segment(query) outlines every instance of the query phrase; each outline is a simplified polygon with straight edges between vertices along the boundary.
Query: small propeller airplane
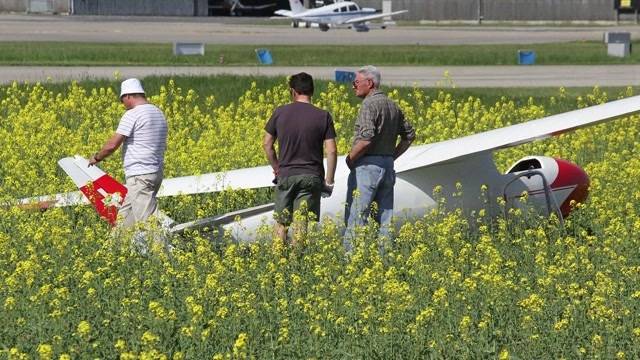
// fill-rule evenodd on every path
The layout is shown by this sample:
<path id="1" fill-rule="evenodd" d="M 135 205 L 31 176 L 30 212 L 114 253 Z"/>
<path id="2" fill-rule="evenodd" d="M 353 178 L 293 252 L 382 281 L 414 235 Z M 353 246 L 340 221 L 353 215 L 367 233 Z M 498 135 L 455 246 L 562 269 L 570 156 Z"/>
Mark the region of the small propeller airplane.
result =
<path id="1" fill-rule="evenodd" d="M 311 9 L 306 9 L 301 2 L 301 0 L 289 0 L 291 10 L 278 10 L 273 14 L 292 19 L 293 27 L 299 27 L 300 22 L 304 22 L 308 26 L 313 23 L 318 25 L 321 31 L 328 31 L 330 27 L 345 26 L 349 26 L 360 32 L 365 32 L 369 30 L 368 22 L 374 20 L 401 14 L 408 12 L 408 10 L 403 10 L 386 13 L 378 13 L 376 9 L 370 8 L 360 8 L 359 5 L 351 1 L 342 1 Z"/>
<path id="2" fill-rule="evenodd" d="M 587 173 L 577 165 L 562 159 L 543 156 L 530 156 L 520 159 L 503 174 L 499 173 L 493 160 L 494 151 L 562 134 L 570 131 L 627 116 L 640 112 L 640 95 L 627 98 L 454 139 L 412 147 L 395 162 L 396 177 L 394 214 L 400 223 L 421 216 L 438 205 L 438 200 L 432 193 L 435 186 L 442 186 L 440 196 L 444 197 L 447 210 L 462 208 L 466 214 L 485 208 L 490 216 L 498 216 L 501 211 L 495 200 L 501 198 L 506 201 L 507 207 L 532 206 L 548 214 L 555 213 L 561 218 L 570 214 L 572 201 L 583 202 L 587 197 L 590 183 Z M 24 205 L 38 204 L 41 208 L 68 206 L 92 203 L 102 218 L 115 225 L 118 208 L 127 193 L 126 187 L 95 166 L 89 168 L 87 159 L 77 156 L 60 159 L 59 164 L 81 191 L 19 200 Z M 217 192 L 226 189 L 255 189 L 273 186 L 272 168 L 268 165 L 200 175 L 164 179 L 158 197 Z M 229 232 L 237 241 L 252 242 L 259 226 L 273 221 L 273 203 L 242 210 L 171 226 L 170 231 L 177 234 L 189 229 L 219 228 Z M 339 160 L 335 178 L 333 196 L 322 199 L 320 218 L 327 216 L 337 218 L 343 214 L 349 171 L 342 156 Z M 528 204 L 517 201 L 524 193 L 528 193 Z M 458 188 L 461 184 L 462 195 Z"/>

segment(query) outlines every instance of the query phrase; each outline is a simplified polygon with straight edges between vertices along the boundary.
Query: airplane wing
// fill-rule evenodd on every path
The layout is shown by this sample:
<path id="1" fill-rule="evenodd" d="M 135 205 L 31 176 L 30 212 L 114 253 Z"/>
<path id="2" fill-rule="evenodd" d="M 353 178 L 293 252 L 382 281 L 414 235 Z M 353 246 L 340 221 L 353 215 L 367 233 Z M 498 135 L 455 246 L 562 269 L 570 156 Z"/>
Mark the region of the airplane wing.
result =
<path id="1" fill-rule="evenodd" d="M 241 9 L 248 10 L 264 10 L 273 7 L 277 5 L 276 3 L 268 3 L 270 4 L 254 5 L 238 5 L 237 7 Z"/>
<path id="2" fill-rule="evenodd" d="M 280 19 L 283 17 L 295 17 L 293 12 L 289 10 L 278 10 L 273 13 L 280 16 L 275 17 L 271 17 L 271 19 Z"/>
<path id="3" fill-rule="evenodd" d="M 158 197 L 217 192 L 227 189 L 253 189 L 273 186 L 273 171 L 270 165 L 257 167 L 232 170 L 228 171 L 164 179 Z M 112 188 L 118 188 L 117 191 L 123 192 L 124 185 L 119 183 L 96 166 L 88 167 L 88 161 L 79 155 L 59 160 L 59 165 L 71 178 L 81 191 L 71 192 L 20 199 L 19 204 L 23 206 L 32 206 L 40 208 L 73 206 L 74 205 L 89 204 L 88 196 L 83 196 L 87 188 L 94 190 L 91 186 L 87 187 L 87 184 L 93 184 L 94 189 L 99 192 L 97 200 L 101 200 L 105 197 L 104 191 L 100 192 L 99 184 L 107 184 L 107 193 L 111 193 Z M 95 206 L 97 201 L 91 201 Z"/>
<path id="4" fill-rule="evenodd" d="M 401 11 L 397 11 L 388 13 L 383 13 L 353 18 L 343 22 L 343 24 L 349 24 L 362 23 L 368 21 L 374 20 L 401 14 L 406 13 L 409 11 L 407 10 L 399 10 Z"/>
<path id="5" fill-rule="evenodd" d="M 184 194 L 195 194 L 221 191 L 225 189 L 253 189 L 273 186 L 273 181 L 274 175 L 270 165 L 251 168 L 247 168 L 207 174 L 164 179 L 160 190 L 157 196 L 174 196 Z"/>
<path id="6" fill-rule="evenodd" d="M 60 193 L 59 194 L 38 196 L 36 197 L 25 198 L 18 200 L 18 204 L 23 207 L 45 209 L 51 207 L 61 207 L 85 204 L 89 204 L 89 200 L 79 191 L 74 192 Z"/>
<path id="7" fill-rule="evenodd" d="M 630 115 L 640 112 L 640 95 L 555 115 L 549 116 L 536 120 L 484 132 L 460 138 L 435 143 L 412 147 L 401 157 L 395 162 L 395 168 L 397 173 L 408 171 L 421 167 L 430 166 L 486 151 L 506 148 L 558 135 L 584 127 Z"/>

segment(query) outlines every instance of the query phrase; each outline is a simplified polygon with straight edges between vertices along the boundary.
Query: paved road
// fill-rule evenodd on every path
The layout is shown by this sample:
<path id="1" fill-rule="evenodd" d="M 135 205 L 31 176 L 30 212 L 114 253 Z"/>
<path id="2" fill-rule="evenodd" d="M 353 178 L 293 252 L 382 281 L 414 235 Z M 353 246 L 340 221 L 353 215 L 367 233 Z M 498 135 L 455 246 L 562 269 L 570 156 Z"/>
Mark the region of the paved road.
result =
<path id="1" fill-rule="evenodd" d="M 493 66 L 445 67 L 381 67 L 384 83 L 397 86 L 450 87 L 454 84 L 458 87 L 545 87 L 610 86 L 640 85 L 640 65 L 617 65 L 613 66 Z M 143 77 L 151 75 L 207 75 L 224 74 L 272 76 L 289 75 L 303 70 L 321 79 L 333 79 L 335 67 L 210 67 L 124 67 L 120 66 L 98 67 L 29 67 L 13 66 L 11 67 L 0 67 L 0 84 L 6 84 L 15 80 L 32 82 L 80 80 L 90 78 L 113 78 L 116 71 L 120 72 L 123 77 Z M 344 70 L 356 70 L 345 66 Z M 450 75 L 447 79 L 444 75 L 445 71 Z"/>
<path id="2" fill-rule="evenodd" d="M 273 25 L 273 21 L 265 18 L 150 17 L 107 17 L 85 16 L 21 15 L 0 15 L 0 41 L 67 41 L 90 42 L 140 42 L 167 43 L 179 41 L 224 44 L 300 44 L 304 43 L 321 44 L 427 44 L 436 45 L 453 44 L 544 43 L 588 40 L 601 41 L 604 31 L 630 31 L 634 39 L 640 37 L 640 27 L 634 26 L 545 27 L 540 26 L 520 27 L 472 26 L 440 27 L 428 26 L 401 26 L 361 33 L 346 29 L 334 29 L 324 33 L 316 29 L 294 29 L 284 25 Z"/>

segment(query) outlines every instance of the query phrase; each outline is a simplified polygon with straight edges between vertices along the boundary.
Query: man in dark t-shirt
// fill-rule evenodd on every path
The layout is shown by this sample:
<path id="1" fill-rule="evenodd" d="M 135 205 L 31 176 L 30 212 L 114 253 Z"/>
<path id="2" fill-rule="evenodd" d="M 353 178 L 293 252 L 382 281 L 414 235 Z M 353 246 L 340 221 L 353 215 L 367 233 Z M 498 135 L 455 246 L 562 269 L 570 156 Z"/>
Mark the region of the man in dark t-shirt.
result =
<path id="1" fill-rule="evenodd" d="M 293 212 L 299 208 L 302 202 L 306 202 L 309 210 L 319 217 L 321 194 L 332 194 L 337 158 L 336 135 L 332 118 L 328 112 L 320 109 L 310 103 L 314 91 L 313 78 L 305 72 L 291 76 L 289 84 L 293 102 L 277 108 L 265 126 L 266 133 L 263 142 L 264 150 L 276 176 L 275 203 L 276 235 L 286 241 L 287 228 L 290 224 Z M 323 147 L 327 157 L 327 170 L 325 175 L 323 163 Z M 276 139 L 280 145 L 277 156 L 274 146 Z"/>

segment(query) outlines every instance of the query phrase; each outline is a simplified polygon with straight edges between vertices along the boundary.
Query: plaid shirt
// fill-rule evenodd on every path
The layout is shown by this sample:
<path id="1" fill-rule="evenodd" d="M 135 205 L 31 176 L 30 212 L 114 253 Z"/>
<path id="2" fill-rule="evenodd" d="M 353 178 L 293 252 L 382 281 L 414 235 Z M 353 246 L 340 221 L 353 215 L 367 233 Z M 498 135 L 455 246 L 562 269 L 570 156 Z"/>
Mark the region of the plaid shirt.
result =
<path id="1" fill-rule="evenodd" d="M 391 100 L 380 90 L 375 90 L 364 99 L 356 121 L 354 135 L 354 143 L 359 140 L 364 140 L 373 141 L 367 151 L 366 155 L 393 155 L 397 142 L 397 137 L 407 140 L 413 140 L 415 136 L 415 131 L 409 122 L 405 119 L 404 115 L 396 103 Z"/>

